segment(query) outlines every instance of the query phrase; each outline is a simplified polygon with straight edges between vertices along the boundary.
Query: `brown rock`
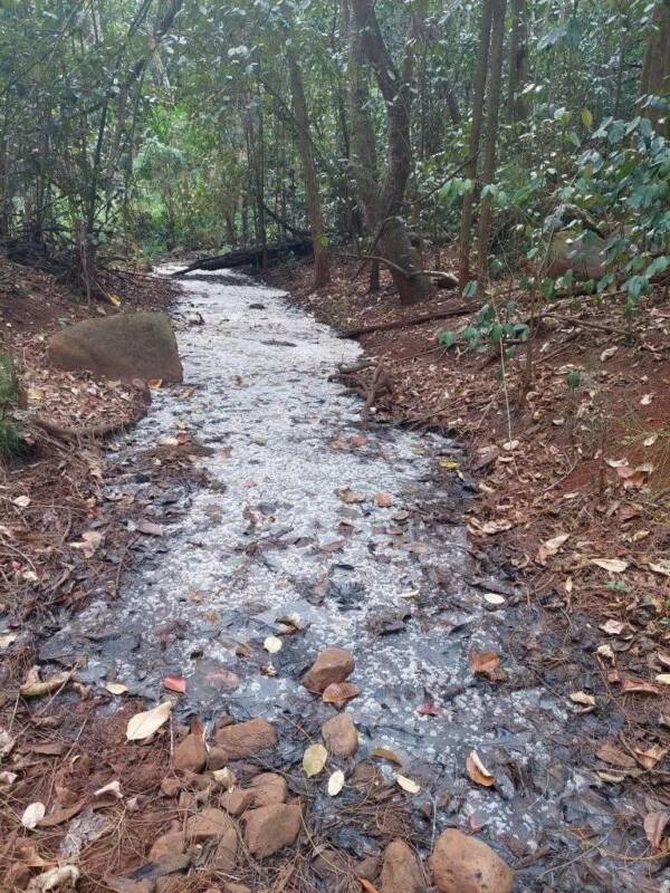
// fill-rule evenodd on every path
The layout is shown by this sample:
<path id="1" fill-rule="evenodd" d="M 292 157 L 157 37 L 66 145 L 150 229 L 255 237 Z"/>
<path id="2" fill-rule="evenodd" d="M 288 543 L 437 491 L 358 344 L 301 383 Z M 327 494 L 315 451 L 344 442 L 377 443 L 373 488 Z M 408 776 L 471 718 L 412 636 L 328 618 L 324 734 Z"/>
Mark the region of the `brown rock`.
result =
<path id="1" fill-rule="evenodd" d="M 175 337 L 169 317 L 164 313 L 139 312 L 135 313 L 121 313 L 103 318 L 87 319 L 68 327 L 51 338 L 49 345 L 49 357 L 56 366 L 69 371 L 85 369 L 113 379 L 146 379 L 158 378 L 168 381 L 183 381 L 183 372 Z"/>
<path id="2" fill-rule="evenodd" d="M 223 748 L 215 746 L 210 748 L 207 760 L 207 768 L 212 771 L 224 768 L 226 767 L 228 759 L 228 754 Z"/>
<path id="3" fill-rule="evenodd" d="M 504 861 L 487 845 L 454 829 L 448 829 L 441 834 L 436 843 L 429 862 L 435 884 L 441 893 L 512 893 L 514 874 Z"/>
<path id="4" fill-rule="evenodd" d="M 275 773 L 261 773 L 252 780 L 249 786 L 249 790 L 253 796 L 253 805 L 256 807 L 261 807 L 284 803 L 286 799 L 288 790 L 286 781 L 283 777 Z"/>
<path id="5" fill-rule="evenodd" d="M 329 647 L 321 652 L 310 669 L 302 678 L 302 683 L 308 690 L 321 694 L 330 684 L 344 681 L 354 669 L 355 661 L 351 653 L 343 649 L 335 647 Z"/>
<path id="6" fill-rule="evenodd" d="M 155 883 L 154 879 L 148 879 L 137 880 L 129 878 L 106 878 L 105 883 L 109 889 L 117 893 L 154 893 L 155 889 Z"/>
<path id="7" fill-rule="evenodd" d="M 160 877 L 157 879 L 155 889 L 156 893 L 183 893 L 184 887 L 184 878 L 173 876 L 171 877 Z"/>
<path id="8" fill-rule="evenodd" d="M 29 869 L 24 863 L 17 862 L 9 867 L 4 876 L 4 889 L 11 891 L 25 890 L 31 879 L 31 873 Z"/>
<path id="9" fill-rule="evenodd" d="M 376 855 L 370 855 L 358 862 L 355 866 L 355 871 L 356 877 L 371 881 L 375 879 L 379 870 L 379 857 Z"/>
<path id="10" fill-rule="evenodd" d="M 234 826 L 231 819 L 223 810 L 214 808 L 208 808 L 187 820 L 185 836 L 189 842 L 201 842 L 210 838 L 221 838 L 230 828 Z"/>
<path id="11" fill-rule="evenodd" d="M 246 828 L 245 840 L 251 855 L 262 858 L 272 855 L 284 847 L 293 844 L 297 838 L 302 824 L 302 811 L 299 805 L 277 804 L 248 811 L 245 816 Z"/>
<path id="12" fill-rule="evenodd" d="M 184 853 L 186 846 L 186 839 L 184 834 L 180 831 L 173 831 L 165 834 L 158 838 L 153 844 L 149 853 L 149 861 L 153 862 L 167 855 L 178 854 Z"/>
<path id="13" fill-rule="evenodd" d="M 236 817 L 240 815 L 251 806 L 254 800 L 254 796 L 252 792 L 238 788 L 224 793 L 220 799 L 221 806 L 231 815 Z"/>
<path id="14" fill-rule="evenodd" d="M 354 879 L 353 860 L 344 852 L 332 849 L 326 849 L 319 853 L 315 858 L 312 864 L 314 871 L 323 883 L 328 893 L 340 893 L 349 887 L 350 882 Z"/>
<path id="15" fill-rule="evenodd" d="M 202 734 L 196 734 L 190 733 L 174 748 L 173 761 L 173 765 L 175 769 L 182 771 L 186 770 L 198 773 L 204 768 L 207 761 L 207 752 Z"/>
<path id="16" fill-rule="evenodd" d="M 426 881 L 419 861 L 414 851 L 402 839 L 396 839 L 387 846 L 384 855 L 381 873 L 381 893 L 423 893 L 426 889 Z"/>
<path id="17" fill-rule="evenodd" d="M 214 853 L 209 867 L 216 871 L 226 873 L 230 873 L 234 870 L 237 858 L 238 842 L 238 830 L 233 826 L 227 830 L 220 840 Z"/>
<path id="18" fill-rule="evenodd" d="M 153 863 L 155 877 L 161 877 L 184 871 L 189 867 L 192 858 L 191 853 L 181 853 L 176 852 L 169 854 L 165 854 Z"/>
<path id="19" fill-rule="evenodd" d="M 249 721 L 218 728 L 216 734 L 216 739 L 222 750 L 226 752 L 227 762 L 243 758 L 264 749 L 272 747 L 277 743 L 276 731 L 270 723 L 262 719 L 254 719 Z"/>
<path id="20" fill-rule="evenodd" d="M 165 778 L 161 783 L 161 790 L 164 795 L 170 797 L 176 796 L 180 793 L 182 785 L 178 779 L 170 778 Z"/>
<path id="21" fill-rule="evenodd" d="M 327 749 L 332 756 L 349 757 L 356 753 L 359 743 L 358 734 L 351 715 L 346 712 L 333 717 L 325 722 L 322 727 L 321 732 Z"/>

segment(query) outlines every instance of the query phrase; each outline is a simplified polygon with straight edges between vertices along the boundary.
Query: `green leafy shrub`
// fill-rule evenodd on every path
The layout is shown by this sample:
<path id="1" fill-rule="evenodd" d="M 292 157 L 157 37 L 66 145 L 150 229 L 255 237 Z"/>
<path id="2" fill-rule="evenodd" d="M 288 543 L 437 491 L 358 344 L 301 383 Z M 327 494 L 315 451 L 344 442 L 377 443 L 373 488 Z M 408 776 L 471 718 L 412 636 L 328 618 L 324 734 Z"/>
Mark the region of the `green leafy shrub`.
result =
<path id="1" fill-rule="evenodd" d="M 16 419 L 15 414 L 21 403 L 21 392 L 20 379 L 14 363 L 8 355 L 2 354 L 0 358 L 0 461 L 8 461 L 25 451 L 25 442 L 22 436 L 20 426 Z"/>
<path id="2" fill-rule="evenodd" d="M 529 333 L 529 326 L 524 323 L 515 322 L 511 319 L 517 306 L 510 302 L 506 305 L 502 314 L 498 313 L 493 305 L 489 303 L 485 304 L 471 323 L 457 331 L 445 330 L 439 335 L 439 341 L 444 347 L 449 348 L 458 344 L 464 344 L 468 349 L 486 350 L 491 343 L 510 347 L 517 342 L 527 340 Z"/>

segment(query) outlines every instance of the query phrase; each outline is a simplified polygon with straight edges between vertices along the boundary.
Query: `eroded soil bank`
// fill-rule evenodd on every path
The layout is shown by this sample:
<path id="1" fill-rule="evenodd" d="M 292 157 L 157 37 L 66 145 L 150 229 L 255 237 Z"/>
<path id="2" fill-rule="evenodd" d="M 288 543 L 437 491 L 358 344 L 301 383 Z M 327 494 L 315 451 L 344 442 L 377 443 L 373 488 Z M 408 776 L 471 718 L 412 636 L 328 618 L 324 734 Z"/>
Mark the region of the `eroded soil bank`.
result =
<path id="1" fill-rule="evenodd" d="M 570 641 L 553 639 L 523 590 L 470 547 L 461 515 L 475 484 L 459 472 L 459 446 L 439 436 L 377 426 L 361 414 L 362 402 L 328 379 L 337 364 L 356 361 L 359 348 L 286 303 L 281 293 L 236 276 L 213 274 L 187 277 L 178 309 L 186 385 L 156 391 L 151 411 L 109 460 L 119 466 L 113 499 L 148 485 L 132 464 L 133 454 L 190 439 L 201 447 L 197 463 L 208 483 L 196 491 L 178 488 L 155 503 L 142 531 L 148 544 L 143 559 L 121 578 L 118 599 L 93 601 L 80 615 L 60 617 L 59 629 L 41 645 L 42 664 L 80 667 L 76 677 L 104 700 L 103 714 L 116 709 L 104 686 L 113 680 L 155 703 L 162 699 L 165 676 L 184 677 L 187 687 L 175 711 L 179 721 L 197 713 L 208 729 L 229 713 L 237 722 L 261 716 L 279 729 L 278 745 L 248 762 L 284 774 L 292 794 L 303 798 L 309 832 L 297 848 L 308 866 L 317 842 L 359 860 L 378 854 L 391 837 L 404 836 L 425 857 L 442 829 L 455 826 L 488 842 L 517 872 L 517 890 L 656 890 L 665 876 L 661 859 L 646 859 L 642 820 L 650 809 L 644 793 L 603 781 L 596 773 L 595 750 L 618 732 L 611 715 L 572 695 L 581 645 L 590 634 L 575 623 Z M 320 740 L 320 726 L 337 712 L 299 684 L 304 672 L 326 645 L 349 649 L 357 664 L 350 679 L 361 691 L 346 707 L 359 731 L 357 756 L 331 760 L 324 774 L 306 782 L 301 763 L 306 746 Z M 369 761 L 400 820 L 388 826 L 365 813 L 370 796 L 351 781 Z M 254 866 L 258 891 L 296 856 L 287 850 L 266 866 Z M 338 797 L 326 796 L 327 776 L 339 766 L 348 780 Z M 465 764 L 474 750 L 489 774 L 481 784 L 469 777 Z M 182 821 L 203 802 L 181 798 L 173 810 Z M 421 787 L 417 794 L 406 793 L 395 784 L 397 771 Z M 496 669 L 474 673 L 488 652 Z M 285 889 L 330 889 L 315 874 L 312 887 L 289 886 Z M 276 636 L 283 646 L 272 655 L 263 644 Z M 199 890 L 197 872 L 191 873 L 188 890 Z M 148 859 L 138 851 L 135 868 Z M 600 680 L 590 680 L 600 699 Z"/>

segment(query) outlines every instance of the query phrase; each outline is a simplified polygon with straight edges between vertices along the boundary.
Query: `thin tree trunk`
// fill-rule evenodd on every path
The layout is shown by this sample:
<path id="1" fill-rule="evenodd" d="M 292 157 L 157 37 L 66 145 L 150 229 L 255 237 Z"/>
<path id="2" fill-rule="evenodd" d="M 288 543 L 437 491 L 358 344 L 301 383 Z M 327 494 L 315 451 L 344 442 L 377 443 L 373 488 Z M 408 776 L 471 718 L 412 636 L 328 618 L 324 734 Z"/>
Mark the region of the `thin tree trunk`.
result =
<path id="1" fill-rule="evenodd" d="M 484 110 L 484 102 L 488 65 L 491 27 L 493 8 L 493 0 L 484 0 L 480 28 L 478 58 L 473 87 L 473 109 L 468 150 L 468 160 L 464 172 L 473 185 L 470 191 L 464 196 L 461 220 L 459 248 L 459 284 L 462 290 L 466 286 L 470 278 L 470 246 L 474 204 L 475 186 L 477 175 L 479 150 Z"/>
<path id="2" fill-rule="evenodd" d="M 494 0 L 490 56 L 490 79 L 488 97 L 487 129 L 481 183 L 483 189 L 494 182 L 495 176 L 503 59 L 505 15 L 507 0 Z M 481 200 L 479 222 L 478 263 L 478 279 L 482 285 L 486 285 L 489 277 L 488 262 L 488 252 L 492 220 L 493 203 L 491 195 L 487 193 Z"/>
<path id="3" fill-rule="evenodd" d="M 657 0 L 652 19 L 652 29 L 647 40 L 641 79 L 640 91 L 641 97 L 661 97 L 661 102 L 665 101 L 666 107 L 670 101 L 670 0 Z M 660 118 L 666 119 L 660 131 L 670 139 L 670 108 L 659 107 L 658 103 L 652 102 L 645 107 L 644 114 L 658 127 Z"/>
<path id="4" fill-rule="evenodd" d="M 296 125 L 296 137 L 302 166 L 306 197 L 307 210 L 314 251 L 314 285 L 316 289 L 322 288 L 330 282 L 330 266 L 323 220 L 322 208 L 310 134 L 308 114 L 302 74 L 292 48 L 288 48 L 287 53 L 291 89 Z"/>
<path id="5" fill-rule="evenodd" d="M 528 71 L 528 42 L 527 5 L 526 0 L 511 0 L 512 22 L 510 45 L 510 63 L 508 89 L 508 106 L 507 111 L 509 119 L 512 123 L 517 123 L 528 118 L 528 107 L 525 97 L 521 95 L 526 84 Z"/>
<path id="6" fill-rule="evenodd" d="M 373 0 L 350 0 L 352 16 L 350 22 L 351 30 L 358 33 L 354 37 L 356 52 L 360 48 L 373 69 L 386 106 L 388 154 L 384 179 L 379 200 L 381 233 L 379 237 L 386 257 L 405 273 L 392 269 L 392 276 L 402 304 L 413 304 L 426 298 L 432 289 L 430 279 L 421 273 L 421 263 L 417 252 L 411 245 L 405 224 L 400 215 L 412 167 L 411 148 L 411 104 L 413 89 L 413 40 L 405 41 L 405 56 L 400 71 L 395 67 L 382 36 L 374 9 Z"/>

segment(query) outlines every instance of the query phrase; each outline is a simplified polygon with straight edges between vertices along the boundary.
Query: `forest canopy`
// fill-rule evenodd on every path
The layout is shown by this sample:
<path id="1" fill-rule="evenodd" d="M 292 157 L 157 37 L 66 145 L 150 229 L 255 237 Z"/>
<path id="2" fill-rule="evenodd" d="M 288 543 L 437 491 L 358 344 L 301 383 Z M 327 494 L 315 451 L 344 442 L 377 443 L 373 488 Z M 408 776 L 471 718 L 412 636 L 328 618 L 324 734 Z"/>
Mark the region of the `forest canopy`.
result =
<path id="1" fill-rule="evenodd" d="M 261 0 L 228 4 L 163 0 L 9 0 L 0 11 L 0 240 L 47 254 L 67 249 L 91 263 L 99 253 L 145 257 L 176 249 L 217 251 L 311 237 L 316 257 L 316 285 L 329 280 L 328 253 L 342 246 L 387 265 L 403 302 L 419 301 L 433 285 L 416 246 L 459 245 L 459 285 L 470 295 L 491 277 L 531 269 L 547 295 L 576 277 L 589 280 L 600 291 L 622 281 L 634 303 L 668 267 L 669 189 L 670 2 L 666 0 L 457 0 L 268 2 Z M 565 241 L 581 248 L 565 260 Z M 553 237 L 558 229 L 568 234 L 562 243 Z"/>

